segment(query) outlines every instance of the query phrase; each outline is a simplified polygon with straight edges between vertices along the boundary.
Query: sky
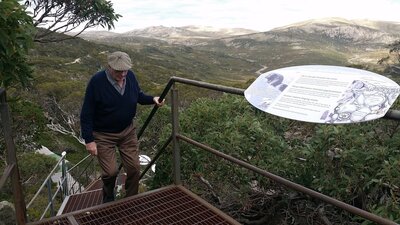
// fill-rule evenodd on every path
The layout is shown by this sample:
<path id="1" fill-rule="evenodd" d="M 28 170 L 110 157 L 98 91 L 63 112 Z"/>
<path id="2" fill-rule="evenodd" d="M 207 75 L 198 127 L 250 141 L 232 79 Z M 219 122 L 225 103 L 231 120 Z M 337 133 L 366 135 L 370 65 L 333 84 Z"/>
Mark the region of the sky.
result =
<path id="1" fill-rule="evenodd" d="M 260 31 L 266 31 L 279 27 L 306 20 L 330 17 L 340 17 L 346 19 L 362 19 L 400 22 L 400 0 L 273 0 L 165 0 L 111 0 L 115 12 L 123 16 L 115 23 L 115 29 L 110 31 L 121 33 L 136 29 L 140 29 L 152 26 L 157 26 L 161 25 L 169 27 L 177 27 L 191 25 L 206 26 L 210 26 L 218 28 L 245 28 Z"/>

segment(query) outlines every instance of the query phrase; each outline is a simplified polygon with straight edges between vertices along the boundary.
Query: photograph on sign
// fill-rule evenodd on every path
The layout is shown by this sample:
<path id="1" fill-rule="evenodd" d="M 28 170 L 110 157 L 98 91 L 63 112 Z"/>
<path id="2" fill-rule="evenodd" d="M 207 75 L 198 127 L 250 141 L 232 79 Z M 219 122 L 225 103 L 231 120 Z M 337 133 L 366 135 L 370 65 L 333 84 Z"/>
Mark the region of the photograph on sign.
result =
<path id="1" fill-rule="evenodd" d="M 260 75 L 244 92 L 246 98 L 252 105 L 261 110 L 274 115 L 295 120 L 317 123 L 353 123 L 372 120 L 383 117 L 395 101 L 400 92 L 400 86 L 395 82 L 386 77 L 369 71 L 345 67 L 316 65 L 290 67 L 274 70 Z"/>

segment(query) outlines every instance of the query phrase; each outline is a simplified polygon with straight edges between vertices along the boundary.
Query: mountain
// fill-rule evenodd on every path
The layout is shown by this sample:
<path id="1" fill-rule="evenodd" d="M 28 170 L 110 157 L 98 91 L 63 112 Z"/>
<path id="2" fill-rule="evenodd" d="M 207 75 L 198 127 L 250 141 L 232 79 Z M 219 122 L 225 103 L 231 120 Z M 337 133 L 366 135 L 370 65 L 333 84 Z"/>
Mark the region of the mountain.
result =
<path id="1" fill-rule="evenodd" d="M 327 18 L 320 20 L 311 20 L 276 28 L 270 31 L 243 35 L 211 40 L 197 44 L 197 47 L 203 49 L 212 49 L 215 51 L 222 51 L 231 55 L 240 55 L 241 57 L 254 60 L 271 69 L 287 66 L 309 64 L 348 65 L 355 64 L 363 65 L 372 69 L 379 69 L 376 61 L 388 55 L 387 45 L 392 43 L 400 38 L 400 23 L 379 21 L 354 21 L 337 18 Z"/>
<path id="2" fill-rule="evenodd" d="M 107 38 L 109 37 L 118 36 L 119 34 L 114 32 L 106 31 L 92 31 L 84 33 L 83 33 L 78 36 L 82 38 L 87 36 L 88 37 L 99 39 Z M 73 32 L 72 34 L 74 34 Z"/>
<path id="3" fill-rule="evenodd" d="M 188 44 L 192 44 L 196 42 L 186 42 L 190 39 L 200 41 L 205 41 L 219 39 L 231 40 L 232 39 L 252 39 L 256 41 L 263 41 L 267 40 L 280 41 L 295 40 L 305 38 L 318 37 L 319 41 L 330 40 L 338 40 L 342 42 L 371 42 L 381 44 L 389 44 L 398 39 L 400 32 L 400 23 L 387 21 L 355 20 L 348 20 L 340 18 L 323 18 L 325 19 L 309 20 L 300 22 L 277 28 L 264 32 L 259 32 L 252 30 L 240 28 L 216 28 L 209 26 L 192 26 L 176 27 L 154 26 L 142 29 L 138 29 L 120 34 L 105 31 L 101 32 L 97 31 L 90 31 L 82 33 L 79 37 L 88 40 L 101 40 L 107 42 L 131 38 L 145 38 L 161 40 L 169 43 Z"/>
<path id="4" fill-rule="evenodd" d="M 173 39 L 187 39 L 189 38 L 202 39 L 219 38 L 231 36 L 248 34 L 250 33 L 254 33 L 257 31 L 240 28 L 231 28 L 233 29 L 225 28 L 216 28 L 209 26 L 195 26 L 173 27 L 158 26 L 148 27 L 149 28 L 135 30 L 121 34 L 121 36 L 136 36 L 153 38 L 166 40 Z"/>
<path id="5" fill-rule="evenodd" d="M 387 21 L 355 20 L 348 20 L 340 18 L 326 18 L 322 19 L 304 21 L 277 28 L 264 32 L 259 32 L 243 29 L 218 29 L 210 27 L 198 27 L 194 26 L 178 27 L 171 27 L 157 26 L 139 30 L 135 30 L 121 34 L 115 34 L 107 36 L 84 36 L 85 39 L 113 45 L 118 45 L 137 50 L 141 48 L 156 47 L 165 52 L 174 55 L 174 49 L 178 46 L 188 46 L 196 52 L 200 51 L 223 55 L 241 59 L 258 64 L 260 68 L 272 69 L 287 66 L 309 64 L 350 65 L 364 65 L 374 70 L 380 69 L 376 62 L 387 55 L 387 45 L 400 39 L 400 23 Z"/>
<path id="6" fill-rule="evenodd" d="M 187 26 L 183 27 L 169 27 L 157 26 L 139 30 L 135 30 L 121 34 L 109 32 L 87 32 L 82 35 L 87 41 L 81 39 L 71 40 L 67 42 L 37 46 L 37 54 L 31 59 L 40 60 L 45 60 L 59 64 L 74 62 L 78 58 L 82 60 L 80 65 L 82 71 L 86 71 L 90 68 L 99 68 L 104 65 L 105 51 L 115 49 L 126 51 L 132 56 L 135 70 L 139 76 L 149 81 L 158 80 L 157 84 L 161 85 L 172 76 L 180 76 L 188 78 L 226 84 L 240 83 L 256 77 L 263 72 L 288 66 L 315 64 L 346 66 L 352 65 L 379 72 L 384 68 L 376 62 L 388 55 L 388 44 L 400 39 L 400 23 L 394 22 L 359 20 L 347 20 L 339 18 L 328 18 L 317 20 L 310 20 L 281 27 L 265 32 L 256 32 L 244 29 L 222 29 L 210 27 Z M 88 71 L 85 75 L 85 80 L 92 73 Z M 77 75 L 78 68 L 71 73 Z M 51 68 L 42 67 L 41 69 L 51 70 Z M 92 63 L 85 65 L 85 60 Z M 77 63 L 70 67 L 78 67 Z"/>
<path id="7" fill-rule="evenodd" d="M 396 22 L 388 22 L 364 20 L 347 20 L 339 18 L 325 18 L 327 19 L 314 20 L 310 20 L 274 29 L 272 32 L 289 32 L 295 34 L 299 34 L 303 33 L 309 35 L 313 35 L 318 34 L 328 39 L 340 41 L 343 43 L 349 42 L 353 43 L 363 43 L 390 44 L 399 38 L 400 27 L 400 23 Z"/>
<path id="8" fill-rule="evenodd" d="M 90 31 L 82 33 L 79 37 L 88 40 L 97 40 L 110 41 L 117 40 L 121 41 L 125 40 L 132 40 L 133 37 L 138 38 L 144 38 L 148 40 L 155 39 L 168 42 L 169 43 L 184 43 L 190 40 L 202 40 L 213 39 L 232 36 L 249 34 L 252 33 L 256 33 L 256 31 L 247 29 L 239 28 L 216 28 L 209 26 L 195 26 L 173 27 L 157 26 L 153 26 L 142 29 L 137 29 L 120 34 L 108 32 L 99 33 L 95 31 Z"/>

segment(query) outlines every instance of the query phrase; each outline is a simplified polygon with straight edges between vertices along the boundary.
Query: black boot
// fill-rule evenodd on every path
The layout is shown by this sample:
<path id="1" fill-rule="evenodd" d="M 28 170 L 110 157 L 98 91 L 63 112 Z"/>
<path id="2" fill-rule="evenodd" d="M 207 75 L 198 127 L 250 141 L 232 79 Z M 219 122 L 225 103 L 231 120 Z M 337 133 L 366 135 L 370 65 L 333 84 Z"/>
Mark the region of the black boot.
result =
<path id="1" fill-rule="evenodd" d="M 116 178 L 116 176 L 112 176 L 114 177 L 102 177 L 103 185 L 103 203 L 110 202 L 115 200 L 114 190 Z"/>

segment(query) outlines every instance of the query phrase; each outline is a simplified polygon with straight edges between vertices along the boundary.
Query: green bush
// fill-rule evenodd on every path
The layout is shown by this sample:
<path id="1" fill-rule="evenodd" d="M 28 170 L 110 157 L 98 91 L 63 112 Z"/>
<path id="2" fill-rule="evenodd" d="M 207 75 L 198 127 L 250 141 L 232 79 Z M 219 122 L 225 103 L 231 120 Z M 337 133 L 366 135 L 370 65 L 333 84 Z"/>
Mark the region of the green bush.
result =
<path id="1" fill-rule="evenodd" d="M 383 120 L 377 120 L 359 124 L 339 125 L 309 124 L 280 118 L 261 112 L 254 108 L 243 98 L 228 95 L 224 95 L 219 100 L 203 98 L 199 99 L 180 112 L 180 133 L 190 138 L 270 172 L 337 199 L 398 222 L 400 221 L 399 201 L 400 191 L 398 185 L 400 181 L 400 161 L 398 148 L 400 141 L 397 130 L 398 122 Z M 211 183 L 216 184 L 227 182 L 233 183 L 235 187 L 246 187 L 252 179 L 259 179 L 251 173 L 228 164 L 221 159 L 193 146 L 180 142 L 182 178 L 185 184 L 190 186 L 194 184 L 193 180 L 199 175 L 206 176 Z M 157 171 L 153 183 L 154 187 L 171 184 L 172 155 L 170 150 L 157 163 Z M 270 183 L 267 179 L 260 179 L 260 184 L 267 188 Z M 168 137 L 171 131 L 169 126 L 162 131 L 163 136 Z"/>

